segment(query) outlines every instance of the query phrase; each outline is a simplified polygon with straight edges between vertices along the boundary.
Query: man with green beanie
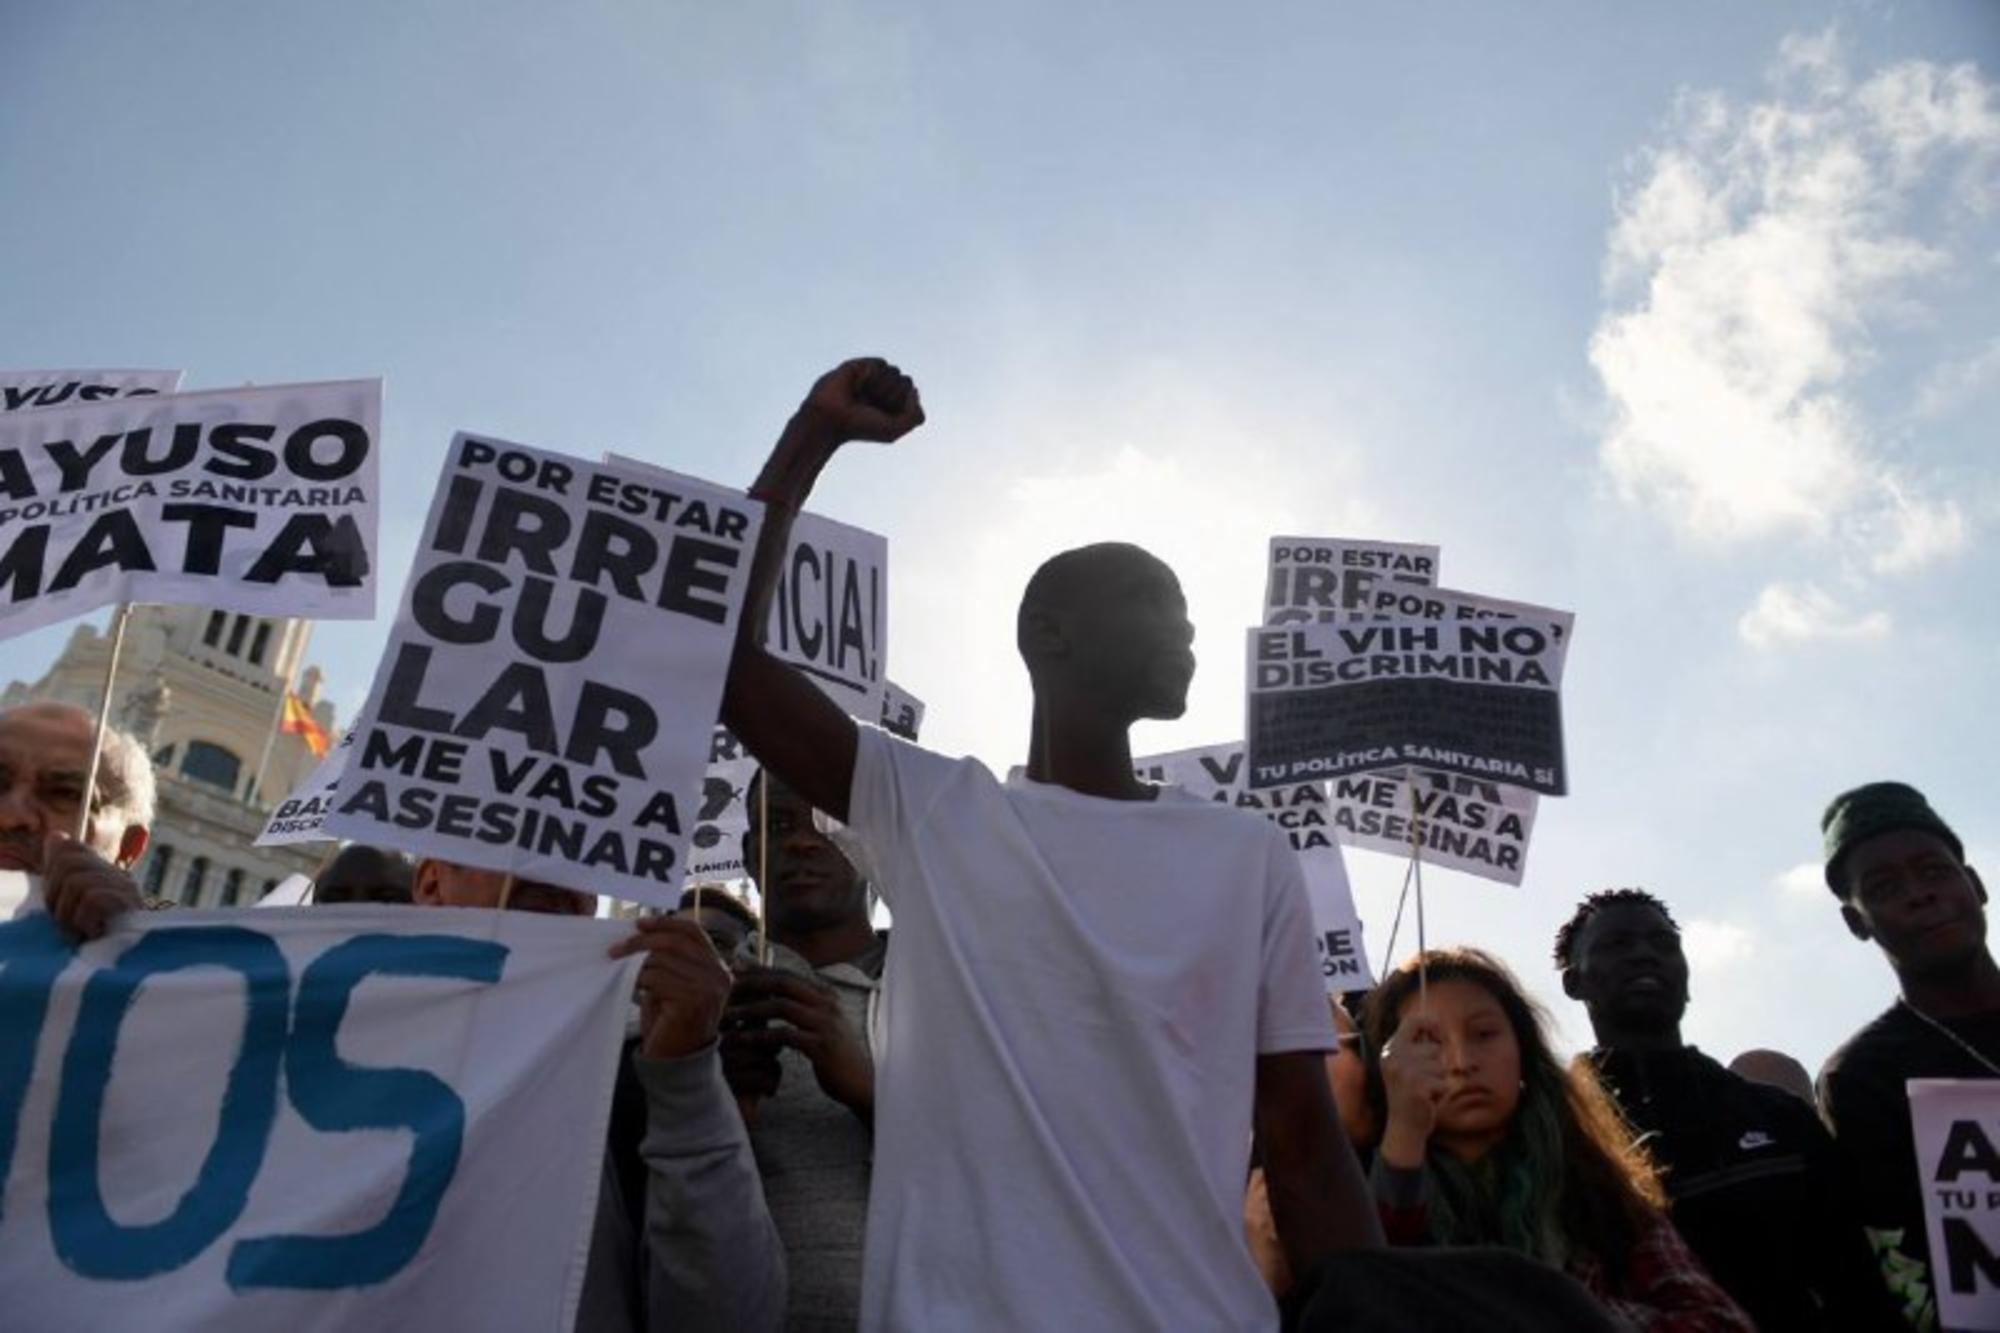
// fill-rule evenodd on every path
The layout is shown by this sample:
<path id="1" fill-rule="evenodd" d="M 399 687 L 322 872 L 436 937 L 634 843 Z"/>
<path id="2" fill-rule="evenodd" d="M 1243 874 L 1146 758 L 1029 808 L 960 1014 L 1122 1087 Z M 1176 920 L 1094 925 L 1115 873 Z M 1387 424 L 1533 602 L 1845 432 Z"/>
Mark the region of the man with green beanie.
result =
<path id="1" fill-rule="evenodd" d="M 2000 1079 L 2000 972 L 1986 943 L 1985 891 L 1977 873 L 1965 862 L 1962 842 L 1917 790 L 1902 783 L 1877 781 L 1836 796 L 1822 818 L 1826 878 L 1851 934 L 1879 945 L 1897 974 L 1900 998 L 1831 1056 L 1819 1076 L 1820 1105 L 1855 1188 L 1886 1279 L 1914 1328 L 1936 1329 L 1937 1313 L 1906 1081 L 1913 1078 Z"/>

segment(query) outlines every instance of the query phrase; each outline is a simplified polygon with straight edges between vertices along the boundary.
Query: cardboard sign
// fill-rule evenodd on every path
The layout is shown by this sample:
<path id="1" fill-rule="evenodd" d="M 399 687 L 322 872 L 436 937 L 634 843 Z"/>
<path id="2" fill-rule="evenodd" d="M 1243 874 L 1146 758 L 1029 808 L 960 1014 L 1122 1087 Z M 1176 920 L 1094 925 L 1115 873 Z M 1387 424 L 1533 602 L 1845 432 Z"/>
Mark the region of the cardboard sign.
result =
<path id="1" fill-rule="evenodd" d="M 1931 1259 L 1931 1283 L 1937 1299 L 1941 1327 L 1954 1330 L 2000 1330 L 2000 1080 L 1940 1080 L 1910 1080 L 1907 1084 Z"/>
<path id="2" fill-rule="evenodd" d="M 1483 780 L 1420 769 L 1336 778 L 1330 785 L 1331 821 L 1339 843 L 1406 858 L 1410 855 L 1413 824 L 1425 863 L 1512 885 L 1520 885 L 1539 800 L 1535 793 Z"/>
<path id="3" fill-rule="evenodd" d="M 1358 624 L 1310 624 L 1249 630 L 1247 638 L 1249 780 L 1254 787 L 1320 780 L 1409 765 L 1559 794 L 1567 790 L 1559 689 L 1574 617 L 1570 613 L 1443 590 L 1403 593 L 1379 589 L 1368 599 L 1372 608 L 1399 607 L 1394 619 Z M 1425 613 L 1420 619 L 1400 614 L 1400 606 L 1414 599 Z"/>
<path id="4" fill-rule="evenodd" d="M 193 604 L 259 615 L 365 620 L 374 615 L 380 380 L 359 380 L 166 396 L 142 396 L 0 414 L 0 637 L 11 636 L 120 601 Z"/>
<path id="5" fill-rule="evenodd" d="M 401 906 L 129 913 L 103 939 L 76 946 L 43 914 L 0 927 L 0 1207 L 0 1282 L 9 1327 L 27 1329 L 199 1328 L 207 1333 L 402 1328 L 503 1328 L 565 1333 L 573 1325 L 602 1168 L 609 1105 L 637 960 L 605 956 L 629 924 Z"/>
<path id="6" fill-rule="evenodd" d="M 765 646 L 773 655 L 803 671 L 851 716 L 872 724 L 884 715 L 888 552 L 886 537 L 809 513 L 800 513 L 795 519 L 766 624 Z M 607 462 L 646 474 L 659 471 L 655 465 L 610 452 Z"/>
<path id="7" fill-rule="evenodd" d="M 182 371 L 121 369 L 0 372 L 0 413 L 99 401 L 109 398 L 133 397 L 175 393 L 182 377 Z"/>
<path id="8" fill-rule="evenodd" d="M 690 818 L 700 787 L 761 517 L 761 507 L 724 488 L 659 472 L 632 473 L 599 463 L 461 433 L 452 443 L 399 612 L 324 827 L 327 832 L 564 886 L 672 907 L 682 877 Z"/>
<path id="9" fill-rule="evenodd" d="M 1437 584 L 1440 550 L 1435 546 L 1342 539 L 1275 537 L 1270 539 L 1264 621 L 1267 626 L 1301 623 L 1351 623 L 1371 617 L 1370 598 L 1380 582 L 1420 587 Z"/>
<path id="10" fill-rule="evenodd" d="M 355 733 L 351 728 L 315 767 L 300 786 L 274 809 L 264 829 L 253 846 L 277 846 L 332 839 L 324 830 L 325 819 L 332 807 L 334 795 L 353 748 Z"/>
<path id="11" fill-rule="evenodd" d="M 1317 950 L 1330 993 L 1369 988 L 1374 980 L 1362 944 L 1362 929 L 1338 844 L 1332 836 L 1330 809 L 1324 790 L 1313 782 L 1259 790 L 1250 789 L 1245 780 L 1247 768 L 1244 745 L 1234 743 L 1183 750 L 1134 760 L 1135 771 L 1142 779 L 1179 787 L 1197 797 L 1257 812 L 1284 831 L 1301 860 L 1312 906 Z"/>

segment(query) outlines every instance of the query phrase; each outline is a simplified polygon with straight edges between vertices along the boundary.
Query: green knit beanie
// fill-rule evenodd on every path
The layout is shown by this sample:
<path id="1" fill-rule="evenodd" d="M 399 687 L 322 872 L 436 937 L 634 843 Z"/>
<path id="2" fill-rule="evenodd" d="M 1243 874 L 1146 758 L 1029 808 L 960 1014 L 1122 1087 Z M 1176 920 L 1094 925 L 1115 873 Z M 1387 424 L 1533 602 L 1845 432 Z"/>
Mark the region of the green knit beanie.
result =
<path id="1" fill-rule="evenodd" d="M 1963 849 L 1959 838 L 1932 808 L 1921 792 L 1901 782 L 1885 781 L 1863 785 L 1834 797 L 1821 818 L 1826 882 L 1838 896 L 1846 897 L 1840 885 L 1841 863 L 1846 853 L 1858 842 L 1889 831 L 1918 830 L 1935 834 L 1949 845 L 1955 857 L 1963 862 Z"/>

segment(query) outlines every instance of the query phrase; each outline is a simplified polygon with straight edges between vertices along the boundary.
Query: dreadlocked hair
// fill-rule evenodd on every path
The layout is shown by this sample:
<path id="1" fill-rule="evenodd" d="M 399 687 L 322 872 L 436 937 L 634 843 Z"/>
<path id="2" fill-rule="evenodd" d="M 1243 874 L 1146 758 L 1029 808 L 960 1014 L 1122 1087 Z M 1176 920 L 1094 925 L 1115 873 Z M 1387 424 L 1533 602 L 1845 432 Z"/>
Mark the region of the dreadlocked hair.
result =
<path id="1" fill-rule="evenodd" d="M 1379 1053 L 1393 1036 L 1425 973 L 1430 985 L 1457 980 L 1476 985 L 1491 995 L 1508 1019 L 1519 1051 L 1523 1087 L 1504 1139 L 1477 1161 L 1463 1161 L 1434 1146 L 1427 1152 L 1427 1203 L 1433 1240 L 1444 1245 L 1497 1244 L 1560 1268 L 1586 1256 L 1602 1265 L 1620 1291 L 1630 1282 L 1629 1258 L 1641 1233 L 1666 1203 L 1653 1162 L 1589 1069 L 1565 1070 L 1548 1044 L 1546 1017 L 1500 960 L 1476 948 L 1431 950 L 1390 973 L 1370 996 L 1364 1021 L 1368 1096 L 1380 1123 L 1386 1123 L 1387 1100 Z"/>
<path id="2" fill-rule="evenodd" d="M 1678 935 L 1679 928 L 1666 904 L 1641 888 L 1612 888 L 1591 893 L 1584 898 L 1569 921 L 1558 930 L 1554 943 L 1553 958 L 1557 972 L 1568 971 L 1572 964 L 1575 945 L 1590 921 L 1601 909 L 1617 905 L 1642 905 L 1657 911 Z"/>

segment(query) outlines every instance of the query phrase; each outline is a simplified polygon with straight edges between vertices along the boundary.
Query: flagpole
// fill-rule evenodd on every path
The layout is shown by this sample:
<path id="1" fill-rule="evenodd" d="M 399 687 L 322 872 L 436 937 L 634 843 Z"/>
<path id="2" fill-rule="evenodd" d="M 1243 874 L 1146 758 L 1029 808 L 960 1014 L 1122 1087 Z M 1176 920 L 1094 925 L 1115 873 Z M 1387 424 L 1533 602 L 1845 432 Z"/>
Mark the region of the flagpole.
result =
<path id="1" fill-rule="evenodd" d="M 299 669 L 304 657 L 314 622 L 309 619 L 301 619 L 304 631 L 278 694 L 277 705 L 253 782 L 247 794 L 248 802 L 255 805 L 260 797 L 266 773 Z"/>
<path id="2" fill-rule="evenodd" d="M 131 612 L 131 603 L 122 601 L 114 614 L 109 641 L 109 650 L 102 694 L 94 726 L 90 758 L 86 772 L 74 835 L 78 842 L 87 842 L 101 758 L 103 740 L 111 710 L 117 669 Z"/>

